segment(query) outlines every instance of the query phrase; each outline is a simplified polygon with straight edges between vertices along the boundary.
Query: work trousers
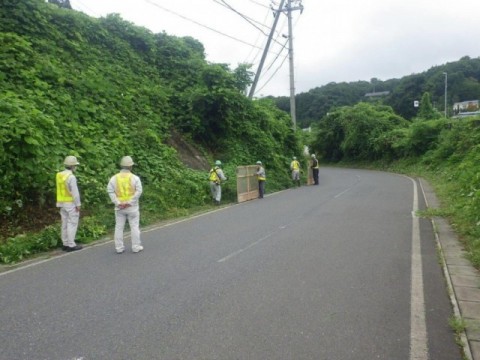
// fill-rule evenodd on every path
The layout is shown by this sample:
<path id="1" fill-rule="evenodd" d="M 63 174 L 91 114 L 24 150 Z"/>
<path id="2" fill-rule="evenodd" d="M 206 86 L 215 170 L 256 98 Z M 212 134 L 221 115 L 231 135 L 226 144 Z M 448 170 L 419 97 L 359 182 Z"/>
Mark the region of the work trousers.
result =
<path id="1" fill-rule="evenodd" d="M 140 220 L 140 215 L 139 206 L 132 206 L 127 208 L 115 210 L 115 217 L 116 221 L 114 238 L 115 246 L 117 252 L 121 252 L 125 250 L 124 241 L 124 236 L 123 236 L 125 224 L 128 220 L 131 232 L 131 240 L 132 250 L 134 251 L 141 245 L 139 224 Z"/>
<path id="2" fill-rule="evenodd" d="M 320 169 L 316 168 L 311 169 L 313 170 L 313 176 L 314 184 L 317 185 L 319 184 L 319 170 Z"/>
<path id="3" fill-rule="evenodd" d="M 216 183 L 212 181 L 210 183 L 211 194 L 214 201 L 219 202 L 221 201 L 221 185 Z"/>
<path id="4" fill-rule="evenodd" d="M 76 210 L 76 206 L 72 204 L 71 206 L 69 205 L 60 208 L 60 213 L 62 222 L 61 229 L 61 238 L 63 246 L 74 247 L 76 246 L 75 239 L 79 221 L 80 212 Z"/>
<path id="5" fill-rule="evenodd" d="M 259 198 L 263 198 L 264 197 L 265 189 L 265 180 L 260 180 L 258 181 L 259 193 Z"/>
<path id="6" fill-rule="evenodd" d="M 295 181 L 299 181 L 300 179 L 300 171 L 298 170 L 293 170 L 292 173 L 292 180 Z"/>

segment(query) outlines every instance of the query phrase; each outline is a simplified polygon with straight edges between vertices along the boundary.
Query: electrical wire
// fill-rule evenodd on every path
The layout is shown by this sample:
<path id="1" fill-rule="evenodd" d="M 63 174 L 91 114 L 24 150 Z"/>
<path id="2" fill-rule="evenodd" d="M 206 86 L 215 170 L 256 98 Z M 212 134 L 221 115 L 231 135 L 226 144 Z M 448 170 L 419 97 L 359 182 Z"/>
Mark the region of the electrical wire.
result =
<path id="1" fill-rule="evenodd" d="M 269 7 L 254 0 L 249 0 L 250 2 L 263 7 L 269 9 L 270 9 Z"/>
<path id="2" fill-rule="evenodd" d="M 283 65 L 285 61 L 288 57 L 288 52 L 287 54 L 282 61 L 282 62 L 272 75 L 268 78 L 266 82 L 258 89 L 257 88 L 255 92 L 254 91 L 254 95 L 261 91 L 272 79 L 281 68 Z"/>
<path id="3" fill-rule="evenodd" d="M 282 67 L 289 55 L 288 51 L 281 63 L 276 69 L 273 73 L 260 88 L 255 91 L 254 95 L 258 93 L 268 85 L 268 84 Z M 278 59 L 278 55 L 272 62 L 263 75 L 260 76 L 260 79 L 264 77 L 268 71 Z M 299 20 L 299 18 L 297 18 L 295 22 L 292 26 L 295 27 Z M 286 47 L 288 40 L 288 38 L 282 49 L 282 50 Z"/>
<path id="4" fill-rule="evenodd" d="M 83 1 L 77 0 L 71 0 L 78 5 L 82 5 L 78 7 L 81 12 L 87 13 L 88 10 L 88 13 L 92 14 L 97 17 L 101 17 L 100 16 L 96 11 L 94 11 L 82 2 Z M 75 9 L 78 6 L 73 6 L 71 7 Z M 82 10 L 82 9 L 86 9 L 87 11 Z"/>
<path id="5" fill-rule="evenodd" d="M 264 35 L 268 37 L 269 35 L 253 23 L 256 23 L 266 28 L 271 29 L 271 26 L 266 25 L 248 17 L 238 11 L 229 4 L 224 0 L 212 0 L 216 3 L 227 8 L 228 9 L 234 12 L 243 18 L 249 23 L 257 29 Z M 278 43 L 275 38 L 273 41 Z M 276 31 L 277 33 L 278 34 L 278 31 Z M 278 39 L 278 35 L 277 36 Z"/>
<path id="6" fill-rule="evenodd" d="M 143 0 L 146 2 L 151 4 L 152 5 L 181 18 L 185 20 L 193 23 L 204 28 L 205 28 L 218 34 L 229 38 L 236 41 L 255 48 L 260 48 L 255 45 L 249 43 L 243 40 L 239 39 L 235 37 L 222 32 L 211 27 L 198 22 L 174 11 L 166 8 L 151 0 Z"/>
<path id="7" fill-rule="evenodd" d="M 268 35 L 263 29 L 259 28 L 256 24 L 257 24 L 264 27 L 268 29 L 270 29 L 270 27 L 251 18 L 241 13 L 235 9 L 224 0 L 212 0 L 216 3 L 222 6 L 223 6 L 239 15 L 254 27 L 264 34 L 265 36 L 269 36 Z"/>
<path id="8" fill-rule="evenodd" d="M 282 51 L 286 48 L 288 41 L 288 39 L 287 39 L 284 44 L 282 48 L 275 58 L 274 58 L 270 64 L 264 71 L 262 75 L 260 75 L 260 79 L 262 79 L 262 77 L 266 76 L 266 74 L 273 66 L 280 56 Z"/>

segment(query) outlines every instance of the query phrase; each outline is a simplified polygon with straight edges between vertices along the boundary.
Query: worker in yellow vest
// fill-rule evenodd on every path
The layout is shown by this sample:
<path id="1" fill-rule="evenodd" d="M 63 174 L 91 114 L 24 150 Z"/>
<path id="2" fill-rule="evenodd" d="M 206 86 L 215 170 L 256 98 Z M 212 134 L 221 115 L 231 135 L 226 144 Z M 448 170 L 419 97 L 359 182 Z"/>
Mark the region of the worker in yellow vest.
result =
<path id="1" fill-rule="evenodd" d="M 259 198 L 261 199 L 264 197 L 265 189 L 266 175 L 265 170 L 261 161 L 257 161 L 256 163 L 257 167 L 256 176 L 257 176 L 259 192 Z"/>
<path id="2" fill-rule="evenodd" d="M 317 159 L 315 154 L 311 154 L 312 161 L 311 166 L 313 175 L 314 185 L 319 185 L 319 163 Z"/>
<path id="3" fill-rule="evenodd" d="M 79 222 L 81 202 L 80 195 L 77 184 L 77 180 L 74 173 L 79 163 L 75 156 L 67 156 L 64 160 L 65 170 L 61 171 L 56 174 L 56 207 L 60 208 L 61 222 L 61 238 L 63 245 L 62 250 L 69 252 L 82 249 L 82 246 L 75 243 L 76 234 Z"/>
<path id="4" fill-rule="evenodd" d="M 221 199 L 221 182 L 227 180 L 221 168 L 222 164 L 220 160 L 216 160 L 214 167 L 210 169 L 209 176 L 210 187 L 212 198 L 215 204 L 219 206 Z"/>
<path id="5" fill-rule="evenodd" d="M 140 221 L 139 200 L 143 190 L 140 178 L 132 173 L 131 171 L 134 164 L 133 159 L 129 156 L 125 156 L 120 160 L 121 171 L 111 178 L 107 186 L 107 191 L 112 202 L 115 206 L 115 227 L 114 240 L 116 252 L 119 254 L 124 253 L 125 249 L 123 235 L 125 224 L 128 220 L 131 232 L 131 242 L 132 252 L 137 253 L 143 250 L 143 248 L 140 237 L 140 230 L 139 225 Z"/>
<path id="6" fill-rule="evenodd" d="M 295 185 L 300 186 L 300 164 L 296 157 L 294 156 L 290 165 L 290 167 L 292 174 L 292 179 Z"/>

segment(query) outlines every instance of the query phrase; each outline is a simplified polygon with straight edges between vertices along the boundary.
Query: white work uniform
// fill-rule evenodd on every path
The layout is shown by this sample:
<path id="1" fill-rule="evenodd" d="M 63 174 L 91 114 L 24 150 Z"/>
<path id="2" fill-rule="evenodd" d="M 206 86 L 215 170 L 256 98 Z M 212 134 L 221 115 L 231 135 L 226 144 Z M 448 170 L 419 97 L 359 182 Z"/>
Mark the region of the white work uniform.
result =
<path id="1" fill-rule="evenodd" d="M 67 169 L 61 172 L 64 175 L 70 174 L 66 180 L 66 184 L 69 192 L 73 198 L 73 202 L 57 202 L 56 207 L 60 208 L 61 222 L 62 220 L 61 231 L 61 237 L 63 245 L 72 248 L 76 246 L 75 239 L 79 222 L 81 201 L 76 178 L 73 174 L 72 170 Z"/>
<path id="2" fill-rule="evenodd" d="M 217 166 L 212 170 L 216 172 L 216 173 L 220 181 L 217 182 L 211 181 L 210 182 L 210 187 L 212 198 L 218 203 L 220 203 L 221 199 L 222 192 L 220 180 L 221 181 L 226 181 L 226 178 L 222 170 L 222 169 Z"/>
<path id="3" fill-rule="evenodd" d="M 120 209 L 119 205 L 126 202 L 120 202 L 117 196 L 117 180 L 116 175 L 111 178 L 106 188 L 111 200 L 115 205 L 115 219 L 116 221 L 114 238 L 115 246 L 117 252 L 123 252 L 125 248 L 123 238 L 124 227 L 127 219 L 131 230 L 131 237 L 132 251 L 138 251 L 141 246 L 139 222 L 140 222 L 139 199 L 143 191 L 141 181 L 139 177 L 133 174 L 132 173 L 131 184 L 135 192 L 132 198 L 127 202 L 130 206 L 124 209 Z M 130 173 L 130 170 L 126 169 L 122 169 L 119 173 Z"/>

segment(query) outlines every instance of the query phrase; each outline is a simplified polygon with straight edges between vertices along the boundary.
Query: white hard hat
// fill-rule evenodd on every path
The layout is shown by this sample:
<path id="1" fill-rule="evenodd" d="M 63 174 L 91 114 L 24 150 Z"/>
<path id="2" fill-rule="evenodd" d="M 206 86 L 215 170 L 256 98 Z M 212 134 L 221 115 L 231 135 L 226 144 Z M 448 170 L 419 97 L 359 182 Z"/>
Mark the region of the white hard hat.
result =
<path id="1" fill-rule="evenodd" d="M 316 157 L 315 154 L 311 154 L 311 157 L 314 158 Z"/>
<path id="2" fill-rule="evenodd" d="M 80 164 L 75 156 L 66 156 L 65 160 L 64 161 L 64 165 L 69 166 L 75 166 Z"/>
<path id="3" fill-rule="evenodd" d="M 257 161 L 256 164 L 261 165 L 263 163 L 261 161 Z"/>
<path id="4" fill-rule="evenodd" d="M 121 159 L 120 164 L 120 165 L 125 167 L 129 167 L 134 165 L 133 159 L 129 156 L 125 156 Z"/>
<path id="5" fill-rule="evenodd" d="M 220 160 L 216 160 L 215 163 L 216 166 L 221 166 L 222 164 Z"/>

